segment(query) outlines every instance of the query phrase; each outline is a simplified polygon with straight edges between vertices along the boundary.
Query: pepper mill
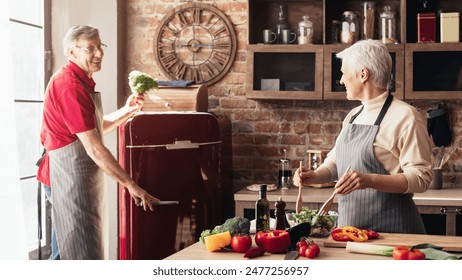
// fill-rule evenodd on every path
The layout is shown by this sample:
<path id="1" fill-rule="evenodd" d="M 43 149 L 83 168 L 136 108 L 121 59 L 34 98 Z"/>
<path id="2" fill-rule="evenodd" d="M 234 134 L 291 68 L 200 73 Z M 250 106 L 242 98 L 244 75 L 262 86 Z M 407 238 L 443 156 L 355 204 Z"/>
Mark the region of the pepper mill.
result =
<path id="1" fill-rule="evenodd" d="M 280 196 L 279 198 L 275 203 L 275 216 L 276 222 L 275 229 L 278 230 L 284 230 L 286 229 L 285 216 L 285 210 L 286 204 L 282 199 Z"/>

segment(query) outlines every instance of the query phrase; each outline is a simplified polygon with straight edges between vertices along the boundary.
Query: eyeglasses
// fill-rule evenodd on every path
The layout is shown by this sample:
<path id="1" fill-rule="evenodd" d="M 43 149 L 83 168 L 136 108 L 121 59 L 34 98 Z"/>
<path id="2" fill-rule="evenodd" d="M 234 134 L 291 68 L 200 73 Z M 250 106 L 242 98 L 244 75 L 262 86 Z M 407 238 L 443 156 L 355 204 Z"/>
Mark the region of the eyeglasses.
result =
<path id="1" fill-rule="evenodd" d="M 102 52 L 107 48 L 107 45 L 103 44 L 101 44 L 97 47 L 92 46 L 88 47 L 81 47 L 76 45 L 75 47 L 83 50 L 87 52 L 88 54 L 93 55 L 98 50 Z"/>

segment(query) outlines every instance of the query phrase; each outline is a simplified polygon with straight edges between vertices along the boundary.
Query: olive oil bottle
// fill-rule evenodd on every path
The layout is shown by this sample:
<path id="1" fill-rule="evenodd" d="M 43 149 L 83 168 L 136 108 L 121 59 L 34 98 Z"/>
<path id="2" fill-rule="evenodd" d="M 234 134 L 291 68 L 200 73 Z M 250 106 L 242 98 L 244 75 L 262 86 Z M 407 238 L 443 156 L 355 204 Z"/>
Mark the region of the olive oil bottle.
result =
<path id="1" fill-rule="evenodd" d="M 255 210 L 256 228 L 256 232 L 262 231 L 266 231 L 270 230 L 270 204 L 267 198 L 266 197 L 267 189 L 267 185 L 263 184 L 260 187 L 259 194 L 259 198 L 256 203 Z"/>

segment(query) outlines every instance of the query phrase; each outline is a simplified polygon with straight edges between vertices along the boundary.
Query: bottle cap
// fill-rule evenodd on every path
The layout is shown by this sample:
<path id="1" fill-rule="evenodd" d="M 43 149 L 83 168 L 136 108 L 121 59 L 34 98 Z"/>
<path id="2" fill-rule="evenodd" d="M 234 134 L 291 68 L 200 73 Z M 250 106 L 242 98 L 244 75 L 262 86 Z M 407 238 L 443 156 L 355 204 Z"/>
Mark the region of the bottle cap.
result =
<path id="1" fill-rule="evenodd" d="M 267 185 L 265 184 L 261 184 L 260 187 L 260 191 L 266 191 L 267 189 Z"/>

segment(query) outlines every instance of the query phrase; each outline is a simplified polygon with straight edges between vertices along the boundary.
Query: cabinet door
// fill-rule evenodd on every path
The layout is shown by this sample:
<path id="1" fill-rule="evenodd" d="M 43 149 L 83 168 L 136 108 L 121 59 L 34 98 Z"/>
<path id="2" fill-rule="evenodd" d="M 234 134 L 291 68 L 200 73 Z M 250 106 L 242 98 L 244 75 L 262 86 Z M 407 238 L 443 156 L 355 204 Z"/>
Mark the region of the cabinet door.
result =
<path id="1" fill-rule="evenodd" d="M 341 59 L 336 58 L 336 54 L 345 49 L 349 45 L 324 45 L 324 99 L 339 100 L 346 100 L 346 95 L 344 86 L 339 83 L 342 75 L 341 70 Z M 403 99 L 404 83 L 404 44 L 389 44 L 388 47 L 392 60 L 392 77 L 389 85 L 389 89 L 396 98 Z"/>
<path id="2" fill-rule="evenodd" d="M 458 99 L 462 98 L 462 43 L 417 43 L 415 44 L 406 44 L 405 51 L 406 66 L 405 67 L 406 76 L 405 85 L 406 88 L 405 99 Z"/>
<path id="3" fill-rule="evenodd" d="M 290 45 L 286 46 L 280 45 L 247 45 L 247 56 L 246 97 L 256 99 L 275 99 L 298 100 L 305 100 L 322 99 L 322 73 L 323 49 L 322 45 Z"/>

